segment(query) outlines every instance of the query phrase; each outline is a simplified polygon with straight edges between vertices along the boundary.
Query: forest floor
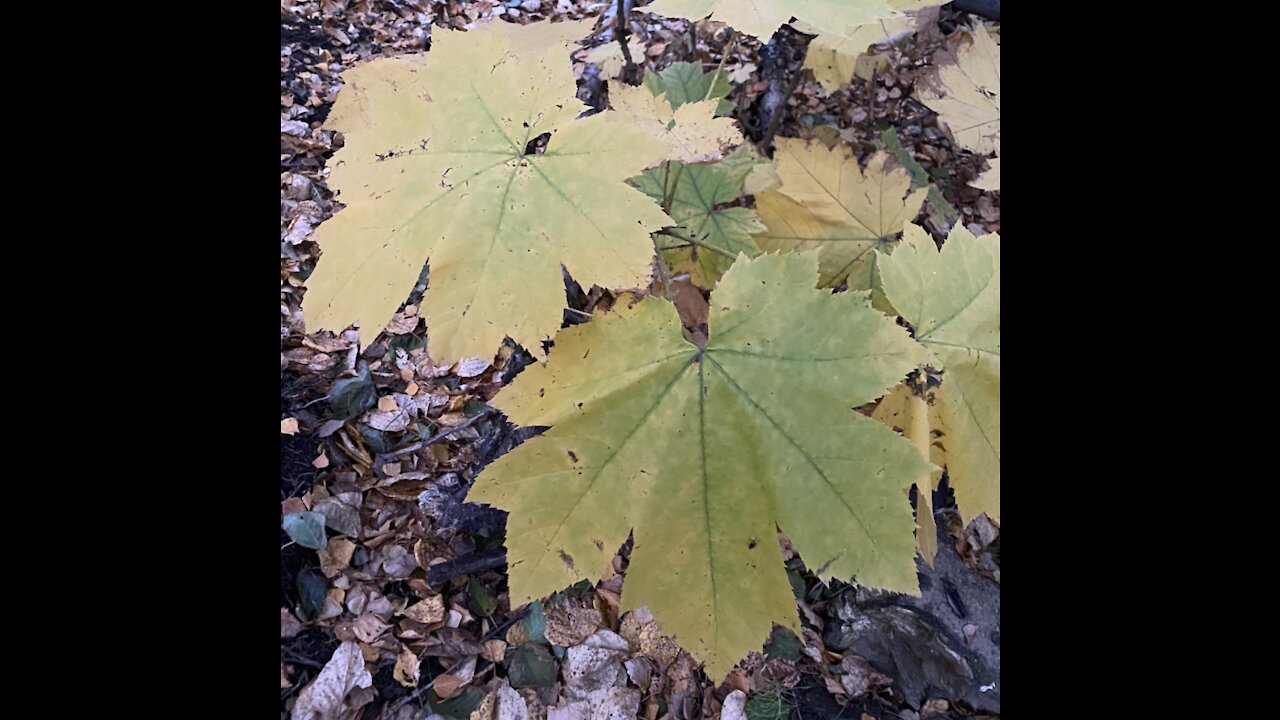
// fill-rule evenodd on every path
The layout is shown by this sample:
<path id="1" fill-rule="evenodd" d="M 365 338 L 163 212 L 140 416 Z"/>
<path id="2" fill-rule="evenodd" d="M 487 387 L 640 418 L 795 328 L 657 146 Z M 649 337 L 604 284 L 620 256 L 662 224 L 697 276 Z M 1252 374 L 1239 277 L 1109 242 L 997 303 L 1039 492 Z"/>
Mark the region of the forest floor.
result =
<path id="1" fill-rule="evenodd" d="M 348 335 L 306 334 L 299 302 L 320 251 L 310 232 L 337 210 L 325 168 L 342 136 L 322 126 L 341 86 L 339 73 L 366 59 L 426 50 L 433 27 L 469 28 L 492 18 L 518 22 L 604 17 L 574 56 L 581 100 L 599 108 L 604 102 L 600 69 L 582 60 L 589 50 L 614 38 L 613 2 L 578 0 L 325 0 L 281 3 L 281 512 L 322 511 L 334 533 L 323 551 L 309 550 L 281 536 L 281 718 L 348 639 L 358 641 L 374 683 L 352 691 L 335 717 L 419 719 L 429 710 L 443 717 L 524 717 L 493 712 L 499 677 L 516 686 L 531 718 L 560 702 L 569 678 L 565 648 L 585 644 L 600 627 L 620 633 L 631 644 L 625 666 L 630 684 L 643 692 L 640 718 L 719 718 L 723 701 L 733 689 L 748 693 L 747 716 L 755 718 L 939 718 L 998 715 L 1000 697 L 982 679 L 999 673 L 999 535 L 984 516 L 964 527 L 944 486 L 935 501 L 941 551 L 933 569 L 920 565 L 925 598 L 900 602 L 837 582 L 822 584 L 794 557 L 787 562 L 806 630 L 802 639 L 782 630 L 722 683 L 713 683 L 641 613 L 621 613 L 618 606 L 628 547 L 615 560 L 616 573 L 591 587 L 576 586 L 531 609 L 509 607 L 502 541 L 505 513 L 461 502 L 480 469 L 534 433 L 515 428 L 486 404 L 531 358 L 508 342 L 493 360 L 434 366 L 424 352 L 427 331 L 410 306 L 396 316 L 403 333 L 382 335 L 361 351 Z M 775 135 L 845 143 L 860 157 L 883 147 L 881 135 L 889 127 L 974 233 L 1000 231 L 999 195 L 968 186 L 985 168 L 983 158 L 954 149 L 934 113 L 912 98 L 912 87 L 953 33 L 982 20 L 945 7 L 931 26 L 904 43 L 890 65 L 829 95 L 793 57 L 783 79 L 793 87 Z M 721 23 L 689 23 L 633 11 L 629 22 L 642 64 L 655 71 L 681 60 L 716 68 L 731 32 Z M 759 70 L 761 43 L 740 36 L 723 64 L 736 78 L 729 100 L 749 140 L 761 140 L 760 99 L 770 85 Z M 921 618 L 921 641 L 908 647 L 859 643 L 847 636 L 852 618 L 887 609 Z M 406 424 L 374 405 L 377 397 L 409 386 L 424 400 L 430 422 Z M 589 313 L 602 292 L 568 283 L 568 307 Z M 918 222 L 944 236 L 948 219 L 926 211 Z"/>

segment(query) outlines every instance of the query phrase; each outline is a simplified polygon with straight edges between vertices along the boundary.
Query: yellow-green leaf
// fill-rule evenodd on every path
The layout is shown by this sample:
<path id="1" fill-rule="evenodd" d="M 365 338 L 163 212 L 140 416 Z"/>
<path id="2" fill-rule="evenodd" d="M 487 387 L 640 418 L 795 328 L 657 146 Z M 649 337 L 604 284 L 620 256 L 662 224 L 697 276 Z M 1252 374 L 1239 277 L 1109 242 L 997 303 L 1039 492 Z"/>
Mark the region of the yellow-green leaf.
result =
<path id="1" fill-rule="evenodd" d="M 895 12 L 887 0 L 655 0 L 641 10 L 669 17 L 678 17 L 696 21 L 710 16 L 714 20 L 726 23 L 743 33 L 764 40 L 773 35 L 781 25 L 789 22 L 793 16 L 821 30 L 841 31 L 848 27 L 892 16 Z"/>
<path id="2" fill-rule="evenodd" d="M 719 207 L 742 196 L 744 179 L 755 165 L 739 158 L 747 154 L 737 150 L 723 161 L 704 165 L 683 165 L 673 162 L 669 173 L 678 179 L 676 191 L 672 196 L 670 214 L 691 238 L 698 242 L 698 246 L 663 251 L 664 257 L 674 273 L 690 272 L 692 282 L 704 288 L 711 288 L 722 273 L 729 268 L 740 252 L 751 258 L 761 253 L 750 234 L 764 230 L 754 211 L 743 207 Z M 639 189 L 657 200 L 662 200 L 664 177 L 669 172 L 662 168 L 648 170 L 633 181 Z M 659 249 L 682 244 L 680 239 L 664 235 L 658 238 Z"/>
<path id="3" fill-rule="evenodd" d="M 662 143 L 668 149 L 662 158 L 694 163 L 718 160 L 727 147 L 739 144 L 744 140 L 731 117 L 714 118 L 718 100 L 713 99 L 683 104 L 673 109 L 665 94 L 654 95 L 645 88 L 618 83 L 609 83 L 609 103 L 614 112 L 607 115 L 614 121 L 631 127 Z"/>
<path id="4" fill-rule="evenodd" d="M 561 263 L 581 282 L 606 287 L 644 286 L 650 273 L 652 247 L 649 231 L 672 223 L 656 204 L 624 182 L 662 157 L 663 145 L 629 128 L 608 122 L 607 113 L 580 120 L 575 118 L 588 107 L 574 97 L 576 87 L 568 57 L 570 40 L 587 33 L 589 20 L 576 23 L 516 25 L 494 22 L 470 32 L 436 30 L 430 54 L 376 60 L 349 70 L 329 124 L 345 133 L 346 143 L 330 163 L 330 184 L 346 206 L 316 231 L 323 252 L 303 303 L 309 330 L 340 329 L 355 321 L 368 344 L 412 290 L 425 262 L 430 261 L 430 282 L 423 303 L 430 353 L 437 363 L 493 355 L 507 335 L 536 354 L 560 326 L 565 299 Z M 529 143 L 545 133 L 552 134 L 542 155 Z"/>
<path id="5" fill-rule="evenodd" d="M 915 339 L 931 351 L 945 372 L 939 394 L 949 476 L 962 517 L 968 519 L 985 512 L 991 520 L 999 521 L 1000 452 L 999 393 L 1000 357 L 999 302 L 1000 297 L 999 235 L 990 234 L 975 238 L 966 228 L 957 223 L 940 252 L 927 232 L 910 224 L 898 249 L 890 256 L 880 258 L 881 281 L 889 301 L 915 329 Z"/>
<path id="6" fill-rule="evenodd" d="M 560 333 L 547 366 L 532 365 L 494 401 L 516 424 L 553 426 L 486 468 L 468 498 L 509 510 L 507 541 L 512 603 L 527 602 L 584 579 L 598 579 L 633 529 L 635 544 L 623 591 L 624 609 L 648 605 L 660 624 L 719 680 L 749 651 L 760 649 L 774 622 L 798 631 L 798 617 L 774 532 L 779 527 L 822 578 L 855 576 L 860 583 L 916 594 L 912 511 L 903 490 L 931 468 L 908 442 L 887 427 L 856 412 L 856 407 L 884 393 L 927 355 L 897 324 L 870 308 L 863 293 L 832 294 L 815 288 L 817 262 L 813 254 L 739 258 L 712 293 L 705 351 L 683 339 L 677 311 L 663 299 L 649 298 L 632 307 Z"/>
<path id="7" fill-rule="evenodd" d="M 847 279 L 851 289 L 871 289 L 876 256 L 871 250 L 887 248 L 906 223 L 916 218 L 927 195 L 926 187 L 910 192 L 911 175 L 901 168 L 885 170 L 888 153 L 879 152 L 871 157 L 864 172 L 850 150 L 842 145 L 828 151 L 820 142 L 778 138 L 774 160 L 781 186 L 756 195 L 757 211 L 767 230 L 754 238 L 764 252 L 819 250 L 820 286 L 831 287 Z"/>
<path id="8" fill-rule="evenodd" d="M 1000 49 L 982 24 L 978 24 L 967 42 L 961 42 L 954 62 L 939 66 L 936 84 L 917 83 L 917 95 L 924 104 L 936 111 L 949 128 L 958 144 L 974 152 L 986 154 L 996 149 L 999 140 L 1000 124 Z"/>

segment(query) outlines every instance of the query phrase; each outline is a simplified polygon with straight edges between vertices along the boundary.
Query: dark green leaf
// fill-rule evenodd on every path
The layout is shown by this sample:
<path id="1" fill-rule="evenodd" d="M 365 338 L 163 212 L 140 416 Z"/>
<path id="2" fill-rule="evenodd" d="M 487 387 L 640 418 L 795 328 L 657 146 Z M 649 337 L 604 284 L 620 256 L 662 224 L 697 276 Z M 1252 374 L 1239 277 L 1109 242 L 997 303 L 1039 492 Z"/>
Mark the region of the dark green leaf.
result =
<path id="1" fill-rule="evenodd" d="M 386 433 L 366 425 L 360 424 L 358 427 L 361 436 L 375 453 L 385 453 L 390 451 L 393 445 L 388 439 Z"/>
<path id="2" fill-rule="evenodd" d="M 770 638 L 764 647 L 767 657 L 795 661 L 800 659 L 803 645 L 800 639 L 791 630 L 775 625 Z"/>
<path id="3" fill-rule="evenodd" d="M 535 601 L 530 604 L 527 613 L 523 621 L 526 634 L 532 642 L 544 644 L 548 644 L 545 634 L 546 618 L 543 606 L 541 601 Z"/>
<path id="4" fill-rule="evenodd" d="M 476 580 L 475 576 L 469 576 L 468 589 L 468 607 L 476 616 L 489 617 L 497 606 L 497 598 L 491 590 Z"/>
<path id="5" fill-rule="evenodd" d="M 376 389 L 373 385 L 368 367 L 362 363 L 356 377 L 338 380 L 334 384 L 329 397 L 331 409 L 337 418 L 350 419 L 373 407 L 376 403 Z"/>
<path id="6" fill-rule="evenodd" d="M 303 568 L 296 577 L 296 584 L 299 595 L 300 605 L 306 620 L 314 618 L 324 606 L 326 594 L 328 587 L 328 582 L 323 575 L 311 568 Z"/>
<path id="7" fill-rule="evenodd" d="M 557 665 L 550 653 L 543 645 L 530 643 L 520 646 L 507 657 L 508 679 L 513 688 L 534 687 L 549 687 L 556 682 L 558 671 Z"/>
<path id="8" fill-rule="evenodd" d="M 789 583 L 793 593 L 797 599 L 803 599 L 806 592 L 806 587 L 803 578 L 794 570 L 789 569 L 787 573 Z"/>

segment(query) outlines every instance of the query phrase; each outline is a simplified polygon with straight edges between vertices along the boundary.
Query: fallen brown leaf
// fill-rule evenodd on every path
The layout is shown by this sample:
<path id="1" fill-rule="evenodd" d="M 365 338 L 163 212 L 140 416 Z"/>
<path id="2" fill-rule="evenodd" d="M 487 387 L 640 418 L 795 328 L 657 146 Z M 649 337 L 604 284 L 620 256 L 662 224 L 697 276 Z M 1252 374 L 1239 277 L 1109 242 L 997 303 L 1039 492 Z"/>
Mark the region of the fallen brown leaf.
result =
<path id="1" fill-rule="evenodd" d="M 600 613 L 593 608 L 548 608 L 546 612 L 545 636 L 552 644 L 567 647 L 580 644 L 599 629 L 602 619 Z"/>
<path id="2" fill-rule="evenodd" d="M 433 682 L 433 689 L 442 699 L 449 699 L 459 694 L 473 679 L 476 662 L 476 658 L 472 655 L 456 673 L 438 675 Z"/>
<path id="3" fill-rule="evenodd" d="M 406 608 L 402 614 L 411 619 L 428 625 L 443 622 L 445 615 L 444 597 L 436 595 Z"/>
<path id="4" fill-rule="evenodd" d="M 355 543 L 344 537 L 335 537 L 329 541 L 323 549 L 318 552 L 321 570 L 326 577 L 332 579 L 348 568 L 356 547 Z"/>
<path id="5" fill-rule="evenodd" d="M 404 687 L 416 688 L 419 682 L 420 660 L 413 652 L 406 647 L 402 651 L 398 657 L 393 670 L 393 678 Z"/>

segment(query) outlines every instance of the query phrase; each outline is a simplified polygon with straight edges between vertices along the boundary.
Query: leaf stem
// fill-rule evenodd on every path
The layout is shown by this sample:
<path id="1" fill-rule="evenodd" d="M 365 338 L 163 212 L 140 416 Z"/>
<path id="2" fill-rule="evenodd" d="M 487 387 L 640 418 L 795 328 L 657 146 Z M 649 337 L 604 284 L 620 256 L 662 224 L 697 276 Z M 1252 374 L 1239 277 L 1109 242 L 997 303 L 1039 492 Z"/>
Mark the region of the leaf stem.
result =
<path id="1" fill-rule="evenodd" d="M 708 250 L 721 255 L 731 260 L 736 260 L 736 256 L 723 249 L 716 247 L 684 234 L 672 228 L 664 228 L 656 231 L 656 234 L 661 234 L 676 238 L 694 246 Z M 676 248 L 663 248 L 666 249 L 678 249 Z"/>
<path id="2" fill-rule="evenodd" d="M 666 174 L 664 174 L 664 193 L 662 207 L 664 212 L 669 214 L 671 205 L 684 167 L 684 163 L 677 164 L 674 174 L 672 175 L 669 190 L 667 186 L 667 176 L 670 175 L 670 166 L 672 161 L 668 160 L 666 163 Z"/>
<path id="3" fill-rule="evenodd" d="M 734 28 L 729 38 L 722 50 L 722 56 L 716 71 L 705 95 L 703 101 L 710 99 L 715 88 L 716 82 L 716 78 L 722 73 L 726 61 L 729 56 L 738 37 L 738 31 Z"/>

